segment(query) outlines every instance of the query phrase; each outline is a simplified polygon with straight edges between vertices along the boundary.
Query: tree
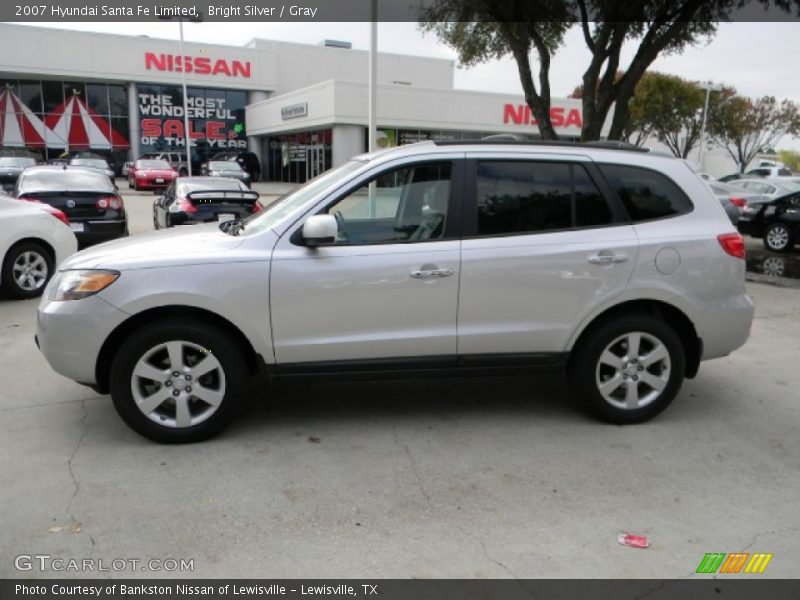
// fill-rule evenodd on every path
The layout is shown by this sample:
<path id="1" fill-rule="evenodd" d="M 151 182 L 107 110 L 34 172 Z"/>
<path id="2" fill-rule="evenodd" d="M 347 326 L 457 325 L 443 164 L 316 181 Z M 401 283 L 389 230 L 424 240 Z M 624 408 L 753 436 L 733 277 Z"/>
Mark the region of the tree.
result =
<path id="1" fill-rule="evenodd" d="M 800 152 L 784 149 L 777 152 L 779 160 L 782 163 L 788 168 L 796 172 L 800 170 Z"/>
<path id="2" fill-rule="evenodd" d="M 579 27 L 591 56 L 583 75 L 583 89 L 593 93 L 583 93 L 583 124 L 581 139 L 585 141 L 598 139 L 611 107 L 615 106 L 608 139 L 622 139 L 630 118 L 630 103 L 637 85 L 650 65 L 663 52 L 679 52 L 688 46 L 710 38 L 715 34 L 717 23 L 745 4 L 746 0 L 569 0 L 432 0 L 419 13 L 422 30 L 436 32 L 439 38 L 457 51 L 462 64 L 469 66 L 491 59 L 511 55 L 517 63 L 525 98 L 538 123 L 543 139 L 557 139 L 549 114 L 550 102 L 549 72 L 551 59 L 563 41 L 563 36 L 573 23 Z M 626 43 L 636 43 L 633 58 L 623 70 L 621 63 L 622 50 Z M 538 86 L 534 83 L 529 55 L 533 49 L 538 57 Z M 790 0 L 775 0 L 780 9 L 788 9 Z M 618 78 L 617 74 L 621 69 L 624 74 Z"/>
<path id="3" fill-rule="evenodd" d="M 765 96 L 755 100 L 736 95 L 732 89 L 721 93 L 722 98 L 716 110 L 708 112 L 708 129 L 711 139 L 724 148 L 737 164 L 740 172 L 744 172 L 748 164 L 760 153 L 775 147 L 782 137 L 786 135 L 796 136 L 800 131 L 800 106 L 789 100 L 778 101 L 774 96 Z"/>
<path id="4" fill-rule="evenodd" d="M 638 134 L 640 139 L 644 136 L 653 135 L 677 157 L 685 159 L 700 140 L 705 94 L 704 90 L 696 83 L 685 80 L 677 76 L 648 71 L 636 86 L 634 95 L 629 106 L 630 120 L 623 133 L 623 138 L 627 139 L 634 134 Z"/>

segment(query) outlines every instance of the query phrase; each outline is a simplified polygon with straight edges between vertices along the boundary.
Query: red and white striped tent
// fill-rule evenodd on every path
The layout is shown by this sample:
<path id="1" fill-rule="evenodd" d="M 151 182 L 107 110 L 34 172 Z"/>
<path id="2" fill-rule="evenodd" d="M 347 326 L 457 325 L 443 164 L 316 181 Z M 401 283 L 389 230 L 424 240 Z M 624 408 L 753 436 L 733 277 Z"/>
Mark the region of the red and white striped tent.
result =
<path id="1" fill-rule="evenodd" d="M 66 147 L 66 139 L 50 130 L 43 121 L 30 110 L 13 92 L 9 87 L 0 92 L 0 147 L 20 147 L 43 148 L 48 146 L 55 147 Z"/>
<path id="2" fill-rule="evenodd" d="M 122 149 L 130 147 L 128 140 L 113 129 L 108 121 L 96 114 L 79 95 L 74 94 L 45 117 L 45 124 L 57 135 L 63 137 L 69 150 L 108 149 Z"/>

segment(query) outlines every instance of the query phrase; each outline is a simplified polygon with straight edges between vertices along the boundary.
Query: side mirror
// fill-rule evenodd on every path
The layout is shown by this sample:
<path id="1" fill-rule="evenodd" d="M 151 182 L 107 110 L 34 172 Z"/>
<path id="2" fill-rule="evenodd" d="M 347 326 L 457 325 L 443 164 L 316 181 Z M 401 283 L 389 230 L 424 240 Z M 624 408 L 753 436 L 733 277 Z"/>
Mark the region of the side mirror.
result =
<path id="1" fill-rule="evenodd" d="M 333 215 L 320 214 L 309 217 L 305 222 L 302 229 L 303 239 L 306 245 L 310 247 L 315 247 L 321 245 L 335 243 L 338 230 L 336 219 Z"/>

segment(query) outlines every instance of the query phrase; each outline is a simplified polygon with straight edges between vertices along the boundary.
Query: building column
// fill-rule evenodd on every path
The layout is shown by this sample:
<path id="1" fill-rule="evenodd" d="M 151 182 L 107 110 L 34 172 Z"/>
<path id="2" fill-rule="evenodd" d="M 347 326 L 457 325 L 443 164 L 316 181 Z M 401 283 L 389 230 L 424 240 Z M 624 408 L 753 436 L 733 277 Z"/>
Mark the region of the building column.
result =
<path id="1" fill-rule="evenodd" d="M 141 134 L 138 95 L 138 88 L 135 82 L 131 82 L 127 83 L 128 101 L 129 129 L 129 136 L 131 160 L 136 160 L 140 154 L 140 138 Z"/>
<path id="2" fill-rule="evenodd" d="M 352 158 L 352 157 L 365 152 L 365 127 L 358 125 L 334 125 L 332 129 L 332 167 L 335 168 L 343 164 Z"/>
<path id="3" fill-rule="evenodd" d="M 247 146 L 248 150 L 257 156 L 261 166 L 262 180 L 266 180 L 266 166 L 262 157 L 262 149 L 261 138 L 258 136 L 253 136 L 247 135 Z M 267 99 L 270 96 L 268 92 L 257 90 L 247 92 L 247 103 L 248 105 L 257 103 Z M 245 123 L 245 129 L 247 132 L 247 123 Z"/>

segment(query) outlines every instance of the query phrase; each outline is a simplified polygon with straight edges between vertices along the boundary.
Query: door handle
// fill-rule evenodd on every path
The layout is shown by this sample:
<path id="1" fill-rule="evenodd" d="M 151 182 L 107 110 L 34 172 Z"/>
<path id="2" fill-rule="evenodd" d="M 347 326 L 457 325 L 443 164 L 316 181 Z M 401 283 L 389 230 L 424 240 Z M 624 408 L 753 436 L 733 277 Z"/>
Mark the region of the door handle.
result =
<path id="1" fill-rule="evenodd" d="M 607 254 L 601 254 L 594 255 L 589 257 L 588 261 L 593 264 L 597 264 L 602 265 L 620 263 L 627 261 L 628 259 L 627 255 Z"/>
<path id="2" fill-rule="evenodd" d="M 417 279 L 426 279 L 446 277 L 453 275 L 453 269 L 443 268 L 445 269 L 433 269 L 417 270 L 411 271 L 410 276 Z"/>

